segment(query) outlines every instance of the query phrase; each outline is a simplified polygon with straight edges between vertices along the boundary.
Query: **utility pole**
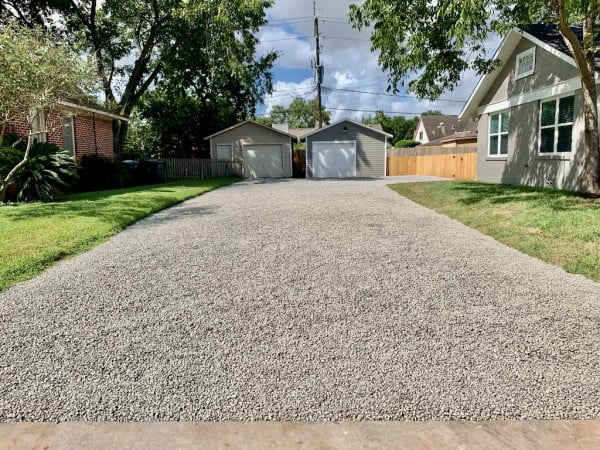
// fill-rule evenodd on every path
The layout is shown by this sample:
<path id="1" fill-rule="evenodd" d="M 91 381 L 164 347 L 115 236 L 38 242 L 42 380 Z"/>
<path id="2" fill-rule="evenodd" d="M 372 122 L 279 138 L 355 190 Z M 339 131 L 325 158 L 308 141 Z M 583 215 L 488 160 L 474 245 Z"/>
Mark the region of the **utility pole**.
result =
<path id="1" fill-rule="evenodd" d="M 323 124 L 322 111 L 322 104 L 321 83 L 322 85 L 324 71 L 320 61 L 319 19 L 316 14 L 316 0 L 313 0 L 314 31 L 316 44 L 316 54 L 315 65 L 317 88 L 317 115 L 318 129 L 322 128 Z"/>

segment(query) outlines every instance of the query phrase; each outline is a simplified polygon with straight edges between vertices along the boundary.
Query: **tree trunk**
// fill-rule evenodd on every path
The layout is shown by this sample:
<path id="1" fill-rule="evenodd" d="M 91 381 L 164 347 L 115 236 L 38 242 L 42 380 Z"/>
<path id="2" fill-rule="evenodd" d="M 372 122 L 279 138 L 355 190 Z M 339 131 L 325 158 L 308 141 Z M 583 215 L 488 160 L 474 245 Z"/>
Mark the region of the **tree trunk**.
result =
<path id="1" fill-rule="evenodd" d="M 128 122 L 120 120 L 113 120 L 113 126 L 112 124 L 113 134 L 113 147 L 118 159 L 121 159 L 127 135 L 128 129 Z"/>
<path id="2" fill-rule="evenodd" d="M 600 136 L 599 129 L 595 81 L 592 81 L 592 86 L 587 86 L 582 83 L 582 90 L 584 105 L 584 151 L 583 170 L 581 176 L 580 190 L 584 193 L 595 196 L 600 195 Z"/>
<path id="3" fill-rule="evenodd" d="M 26 164 L 29 159 L 31 147 L 32 147 L 32 138 L 31 134 L 28 138 L 26 150 L 23 158 L 16 166 L 11 169 L 5 178 L 1 180 L 0 185 L 0 203 L 4 203 L 8 187 L 11 183 L 12 179 L 19 169 Z"/>

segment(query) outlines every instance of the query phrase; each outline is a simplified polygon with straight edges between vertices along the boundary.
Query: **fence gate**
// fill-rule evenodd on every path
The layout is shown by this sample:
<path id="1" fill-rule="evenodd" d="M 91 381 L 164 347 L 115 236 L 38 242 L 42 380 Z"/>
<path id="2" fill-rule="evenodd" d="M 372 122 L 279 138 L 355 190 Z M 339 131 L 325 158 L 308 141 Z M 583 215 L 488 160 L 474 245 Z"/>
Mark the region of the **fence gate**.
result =
<path id="1" fill-rule="evenodd" d="M 229 178 L 243 176 L 243 167 L 241 162 L 237 161 L 202 159 L 178 159 L 172 158 L 170 159 L 165 159 L 166 178 L 171 181 L 179 180 L 194 179 Z"/>

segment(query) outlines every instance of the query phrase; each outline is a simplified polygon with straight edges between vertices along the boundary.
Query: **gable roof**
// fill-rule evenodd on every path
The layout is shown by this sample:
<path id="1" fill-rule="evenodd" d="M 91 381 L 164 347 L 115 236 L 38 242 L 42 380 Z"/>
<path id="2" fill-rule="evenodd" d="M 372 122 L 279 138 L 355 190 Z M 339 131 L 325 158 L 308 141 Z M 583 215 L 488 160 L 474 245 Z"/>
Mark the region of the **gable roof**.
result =
<path id="1" fill-rule="evenodd" d="M 475 116 L 479 105 L 504 67 L 505 63 L 511 56 L 519 43 L 523 38 L 527 39 L 539 47 L 570 64 L 576 66 L 574 59 L 568 55 L 568 50 L 560 44 L 558 38 L 562 39 L 558 33 L 554 25 L 542 24 L 535 24 L 512 29 L 504 38 L 492 59 L 502 62 L 489 73 L 482 76 L 460 114 L 460 118 Z M 572 27 L 574 31 L 578 27 Z M 536 34 L 528 32 L 531 31 Z"/>
<path id="2" fill-rule="evenodd" d="M 460 141 L 477 139 L 478 133 L 476 128 L 473 130 L 463 131 L 454 133 L 423 144 L 419 145 L 415 147 L 422 147 L 442 145 L 442 144 L 455 141 L 456 142 L 460 142 Z"/>
<path id="3" fill-rule="evenodd" d="M 463 120 L 456 115 L 423 115 L 420 119 L 429 141 L 437 140 L 455 133 L 466 131 L 471 131 L 477 128 L 477 124 L 469 118 Z"/>
<path id="4" fill-rule="evenodd" d="M 551 24 L 531 24 L 519 27 L 525 32 L 544 43 L 561 52 L 565 55 L 571 58 L 570 52 L 563 39 L 557 27 Z M 583 41 L 583 28 L 579 25 L 570 27 L 573 32 L 579 41 Z M 600 67 L 600 54 L 598 51 L 595 56 L 596 64 L 596 71 L 599 71 Z M 597 36 L 595 41 L 600 42 L 600 36 Z"/>
<path id="5" fill-rule="evenodd" d="M 393 135 L 388 133 L 384 131 L 371 126 L 360 123 L 350 119 L 343 119 L 338 121 L 324 127 L 320 129 L 316 129 L 313 131 L 304 135 L 304 138 L 311 136 L 320 132 L 327 129 L 340 124 L 346 122 L 362 127 L 383 135 L 387 137 L 393 137 Z"/>
<path id="6" fill-rule="evenodd" d="M 203 139 L 208 140 L 212 138 L 237 128 L 248 124 L 252 124 L 282 135 L 289 137 L 295 140 L 298 138 L 293 135 L 259 123 L 252 120 L 246 120 L 246 121 L 239 123 L 227 128 L 208 136 Z"/>
<path id="7" fill-rule="evenodd" d="M 305 135 L 315 130 L 315 128 L 289 128 L 288 132 L 293 135 L 300 141 L 300 140 L 304 139 Z"/>

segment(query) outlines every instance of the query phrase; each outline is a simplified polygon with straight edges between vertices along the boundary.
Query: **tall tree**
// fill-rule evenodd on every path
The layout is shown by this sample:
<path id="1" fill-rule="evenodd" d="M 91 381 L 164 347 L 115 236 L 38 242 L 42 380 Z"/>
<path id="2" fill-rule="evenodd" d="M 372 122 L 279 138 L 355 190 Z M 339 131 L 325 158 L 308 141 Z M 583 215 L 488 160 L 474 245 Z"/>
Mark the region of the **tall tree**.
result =
<path id="1" fill-rule="evenodd" d="M 272 0 L 33 0 L 24 2 L 0 0 L 0 14 L 13 16 L 20 20 L 32 22 L 43 20 L 50 27 L 58 21 L 63 24 L 66 34 L 81 44 L 83 49 L 96 57 L 96 68 L 107 104 L 118 114 L 129 117 L 143 95 L 157 79 L 170 74 L 194 74 L 196 83 L 207 85 L 205 92 L 210 95 L 210 86 L 217 77 L 229 76 L 235 79 L 253 57 L 257 41 L 254 35 L 260 26 L 266 22 L 265 9 L 272 4 Z M 122 149 L 127 133 L 127 122 L 114 121 L 115 149 Z M 260 61 L 258 66 L 268 71 L 270 67 L 268 62 Z M 268 54 L 267 59 L 272 61 L 273 56 Z"/>
<path id="2" fill-rule="evenodd" d="M 418 117 L 407 119 L 402 116 L 396 116 L 392 117 L 385 115 L 382 111 L 378 111 L 374 117 L 369 117 L 363 118 L 362 122 L 367 125 L 376 124 L 380 124 L 384 131 L 393 135 L 392 142 L 395 142 L 399 140 L 409 140 L 413 138 L 414 132 L 419 121 Z"/>
<path id="3" fill-rule="evenodd" d="M 81 98 L 93 91 L 96 81 L 90 61 L 81 57 L 67 45 L 54 43 L 53 38 L 37 27 L 27 28 L 11 23 L 0 31 L 0 111 L 2 112 L 0 138 L 1 142 L 7 124 L 19 117 L 26 116 L 29 127 L 26 147 L 22 160 L 0 176 L 0 203 L 4 201 L 6 190 L 20 169 L 28 163 L 34 136 L 33 124 L 39 114 L 43 114 L 54 108 L 59 100 L 66 98 Z"/>
<path id="4" fill-rule="evenodd" d="M 274 105 L 271 110 L 269 118 L 260 120 L 264 123 L 287 123 L 292 128 L 314 128 L 317 122 L 317 103 L 316 99 L 307 100 L 301 97 L 296 97 L 287 108 L 281 105 Z M 322 113 L 323 121 L 326 125 L 330 123 L 330 115 L 328 111 L 322 108 Z"/>
<path id="5" fill-rule="evenodd" d="M 583 91 L 585 129 L 584 136 L 585 159 L 581 185 L 581 191 L 600 196 L 600 162 L 597 99 L 595 79 L 599 5 L 599 0 L 375 0 L 367 0 L 360 5 L 351 5 L 350 19 L 358 29 L 373 24 L 372 47 L 380 51 L 379 63 L 389 74 L 390 89 L 394 90 L 403 85 L 408 77 L 418 73 L 408 84 L 409 89 L 421 97 L 436 99 L 446 90 L 451 90 L 457 85 L 466 69 L 474 69 L 481 75 L 491 70 L 495 63 L 486 56 L 485 41 L 492 32 L 503 34 L 516 25 L 543 21 L 556 25 L 578 68 Z M 583 31 L 583 38 L 579 40 L 570 25 L 579 23 Z"/>

